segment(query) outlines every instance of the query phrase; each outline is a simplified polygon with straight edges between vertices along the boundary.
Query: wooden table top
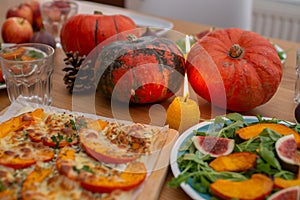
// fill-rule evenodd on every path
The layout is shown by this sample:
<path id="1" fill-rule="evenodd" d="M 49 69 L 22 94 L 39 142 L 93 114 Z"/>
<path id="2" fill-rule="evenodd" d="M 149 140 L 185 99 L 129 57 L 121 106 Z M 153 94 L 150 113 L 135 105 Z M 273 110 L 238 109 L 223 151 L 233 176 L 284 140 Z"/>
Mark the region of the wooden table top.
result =
<path id="1" fill-rule="evenodd" d="M 159 104 L 142 106 L 121 106 L 117 107 L 117 113 L 111 109 L 112 106 L 110 101 L 105 99 L 98 91 L 94 97 L 89 97 L 88 102 L 92 102 L 93 105 L 82 103 L 86 101 L 78 101 L 78 98 L 73 98 L 66 88 L 63 81 L 64 72 L 61 70 L 65 67 L 63 60 L 66 56 L 62 49 L 56 49 L 53 79 L 53 106 L 66 109 L 94 113 L 106 117 L 113 117 L 125 119 L 129 117 L 135 122 L 146 123 L 165 122 L 165 111 L 172 100 L 172 98 Z M 296 105 L 293 100 L 295 81 L 296 50 L 300 48 L 300 44 L 272 38 L 271 40 L 277 44 L 283 49 L 288 50 L 287 55 L 287 59 L 283 67 L 283 77 L 277 92 L 271 100 L 265 104 L 247 112 L 240 113 L 246 115 L 256 115 L 260 114 L 267 117 L 276 117 L 290 121 L 294 121 L 294 110 Z M 191 35 L 208 29 L 210 27 L 206 25 L 192 23 L 178 20 L 166 19 L 173 23 L 174 25 L 173 29 L 182 33 Z M 167 183 L 173 176 L 170 171 L 161 192 L 160 199 L 164 200 L 171 199 L 190 199 L 181 188 L 174 189 L 167 187 Z M 198 101 L 201 112 L 201 119 L 209 119 L 218 114 L 218 111 L 212 113 L 212 106 L 198 96 Z M 2 89 L 0 92 L 0 112 L 10 105 L 6 90 Z M 111 9 L 112 7 L 99 4 L 92 4 L 95 6 Z M 125 11 L 120 8 L 116 8 L 116 10 Z M 126 10 L 126 12 L 135 12 Z"/>

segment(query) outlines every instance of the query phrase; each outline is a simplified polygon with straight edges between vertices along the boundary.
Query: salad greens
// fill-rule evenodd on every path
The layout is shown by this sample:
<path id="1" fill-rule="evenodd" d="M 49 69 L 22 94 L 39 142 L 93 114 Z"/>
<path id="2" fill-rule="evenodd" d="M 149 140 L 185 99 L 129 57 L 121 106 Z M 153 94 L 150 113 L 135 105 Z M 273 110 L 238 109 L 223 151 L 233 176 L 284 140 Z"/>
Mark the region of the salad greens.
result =
<path id="1" fill-rule="evenodd" d="M 256 153 L 258 156 L 256 168 L 243 172 L 218 172 L 209 166 L 209 162 L 214 159 L 208 155 L 204 155 L 197 150 L 193 144 L 192 139 L 188 138 L 184 144 L 180 147 L 179 152 L 182 154 L 178 157 L 177 162 L 181 173 L 178 177 L 174 177 L 167 185 L 171 187 L 179 187 L 182 182 L 187 182 L 196 190 L 202 193 L 210 194 L 209 185 L 219 179 L 223 179 L 239 181 L 248 179 L 255 173 L 263 173 L 272 177 L 278 177 L 290 180 L 295 178 L 296 174 L 283 169 L 275 153 L 275 143 L 282 135 L 270 129 L 266 128 L 257 136 L 245 141 L 239 138 L 235 133 L 238 129 L 257 123 L 267 122 L 272 123 L 283 123 L 299 132 L 300 128 L 300 124 L 292 124 L 288 122 L 274 118 L 270 119 L 266 119 L 261 116 L 256 116 L 257 121 L 247 122 L 244 120 L 243 116 L 237 113 L 232 113 L 225 116 L 217 116 L 211 124 L 212 128 L 210 128 L 208 132 L 202 132 L 195 130 L 193 134 L 197 136 L 199 135 L 206 136 L 210 135 L 227 138 L 234 139 L 235 143 L 234 152 L 242 152 L 244 151 Z"/>

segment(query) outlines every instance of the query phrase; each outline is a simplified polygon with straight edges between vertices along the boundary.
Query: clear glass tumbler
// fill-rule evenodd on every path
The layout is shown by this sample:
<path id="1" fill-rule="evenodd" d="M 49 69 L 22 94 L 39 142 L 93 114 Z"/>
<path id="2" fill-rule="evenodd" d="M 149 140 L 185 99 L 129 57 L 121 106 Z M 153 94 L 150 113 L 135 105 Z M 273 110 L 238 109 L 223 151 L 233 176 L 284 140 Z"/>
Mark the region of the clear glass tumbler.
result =
<path id="1" fill-rule="evenodd" d="M 69 0 L 55 0 L 53 1 L 48 1 L 41 4 L 41 13 L 45 30 L 52 34 L 54 36 L 56 43 L 56 47 L 60 48 L 61 47 L 60 38 L 60 31 L 63 25 L 66 21 L 69 18 L 74 15 L 78 13 L 78 5 L 76 2 Z"/>
<path id="2" fill-rule="evenodd" d="M 51 105 L 52 101 L 52 77 L 53 71 L 54 53 L 54 49 L 50 46 L 45 44 L 37 43 L 26 43 L 22 44 L 19 44 L 5 48 L 0 51 L 0 61 L 4 78 L 6 85 L 9 98 L 11 102 L 15 101 L 17 98 L 21 98 L 26 101 L 39 104 L 46 105 Z"/>
<path id="3" fill-rule="evenodd" d="M 295 89 L 294 100 L 296 103 L 300 103 L 300 49 L 298 49 L 296 53 L 296 76 Z"/>

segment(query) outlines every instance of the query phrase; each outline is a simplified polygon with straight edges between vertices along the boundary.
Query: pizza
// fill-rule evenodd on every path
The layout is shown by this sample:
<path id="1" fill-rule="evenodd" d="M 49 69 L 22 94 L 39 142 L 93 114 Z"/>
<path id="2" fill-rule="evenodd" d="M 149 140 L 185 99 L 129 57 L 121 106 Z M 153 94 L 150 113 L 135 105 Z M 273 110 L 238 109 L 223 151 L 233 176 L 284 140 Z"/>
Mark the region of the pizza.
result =
<path id="1" fill-rule="evenodd" d="M 21 199 L 25 200 L 38 199 L 131 199 L 135 191 L 145 182 L 149 174 L 149 170 L 145 161 L 149 155 L 162 148 L 167 134 L 159 128 L 136 123 L 128 123 L 89 118 L 79 115 L 67 113 L 46 112 L 40 108 L 12 118 L 0 124 L 0 199 Z"/>

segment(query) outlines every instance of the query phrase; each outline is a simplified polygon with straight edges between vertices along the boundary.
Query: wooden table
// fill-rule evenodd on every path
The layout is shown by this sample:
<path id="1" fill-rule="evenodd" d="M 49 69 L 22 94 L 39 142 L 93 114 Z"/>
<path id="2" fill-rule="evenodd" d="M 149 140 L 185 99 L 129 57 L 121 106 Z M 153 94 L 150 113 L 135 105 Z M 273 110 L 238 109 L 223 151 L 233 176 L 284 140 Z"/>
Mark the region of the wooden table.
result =
<path id="1" fill-rule="evenodd" d="M 296 105 L 293 100 L 295 80 L 296 49 L 300 48 L 300 44 L 276 39 L 270 39 L 284 49 L 288 49 L 287 55 L 287 59 L 283 67 L 283 78 L 276 94 L 269 102 L 250 111 L 241 113 L 245 115 L 255 115 L 260 114 L 267 117 L 276 117 L 290 121 L 294 121 L 294 109 Z M 112 111 L 110 101 L 102 97 L 101 93 L 97 92 L 95 96 L 87 98 L 92 103 L 95 99 L 95 104 L 93 105 L 75 102 L 77 99 L 72 99 L 72 95 L 67 90 L 63 82 L 64 72 L 61 70 L 65 67 L 63 60 L 65 58 L 65 54 L 62 49 L 56 49 L 55 56 L 55 63 L 53 79 L 53 106 L 66 109 L 73 110 L 75 109 L 79 111 L 89 112 L 106 117 L 115 117 L 116 113 Z M 147 123 L 165 122 L 165 111 L 172 100 L 172 98 L 160 104 L 141 106 L 118 106 L 117 118 L 128 119 L 129 116 L 135 122 Z M 177 20 L 167 19 L 174 24 L 174 30 L 187 34 L 195 34 L 210 28 L 206 25 L 198 24 Z M 174 199 L 190 199 L 181 188 L 174 189 L 167 187 L 167 183 L 172 178 L 172 174 L 170 171 L 164 184 L 159 198 L 163 200 Z M 223 110 L 213 109 L 217 111 L 212 113 L 212 106 L 198 96 L 198 101 L 201 112 L 201 119 L 210 119 Z M 0 92 L 0 111 L 3 111 L 6 107 L 10 105 L 6 90 L 3 88 Z M 109 6 L 98 4 L 92 5 L 104 9 L 102 8 L 112 9 Z M 124 10 L 120 8 L 115 8 L 117 11 L 124 12 Z M 132 12 L 127 10 L 126 10 L 126 12 Z"/>

